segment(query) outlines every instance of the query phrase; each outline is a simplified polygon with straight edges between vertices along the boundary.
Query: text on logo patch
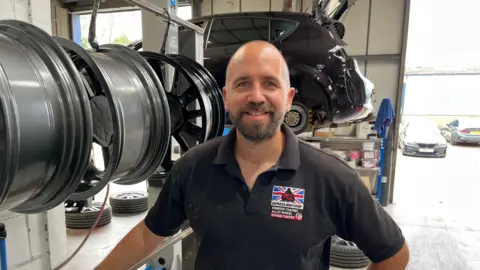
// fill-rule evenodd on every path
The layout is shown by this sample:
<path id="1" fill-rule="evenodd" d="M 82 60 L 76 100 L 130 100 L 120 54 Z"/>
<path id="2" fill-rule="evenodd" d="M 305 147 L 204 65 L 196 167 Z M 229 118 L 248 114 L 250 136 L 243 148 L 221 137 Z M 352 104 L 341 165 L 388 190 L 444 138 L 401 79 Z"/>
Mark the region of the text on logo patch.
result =
<path id="1" fill-rule="evenodd" d="M 291 187 L 279 186 L 275 185 L 272 190 L 271 209 L 271 217 L 284 219 L 297 220 L 303 220 L 303 213 L 305 194 L 305 190 L 303 189 Z"/>

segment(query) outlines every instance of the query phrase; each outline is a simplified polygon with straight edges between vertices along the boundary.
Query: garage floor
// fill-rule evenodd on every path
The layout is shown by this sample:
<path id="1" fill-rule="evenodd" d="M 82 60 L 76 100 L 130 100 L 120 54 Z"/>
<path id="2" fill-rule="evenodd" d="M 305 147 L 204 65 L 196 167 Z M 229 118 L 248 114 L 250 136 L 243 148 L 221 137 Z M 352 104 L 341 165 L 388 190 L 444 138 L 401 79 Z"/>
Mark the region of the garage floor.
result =
<path id="1" fill-rule="evenodd" d="M 408 241 L 411 251 L 411 259 L 408 270 L 480 270 L 480 147 L 470 146 L 449 146 L 447 158 L 443 159 L 422 158 L 398 156 L 395 200 L 395 204 L 386 208 L 400 225 Z M 92 269 L 113 247 L 145 214 L 135 216 L 125 217 L 115 217 L 110 225 L 96 230 L 85 246 L 65 269 L 75 270 L 82 269 Z M 86 232 L 81 230 L 69 230 L 69 253 L 71 253 L 83 239 Z M 127 190 L 145 190 L 144 184 L 132 186 L 113 186 L 112 191 Z M 103 198 L 101 193 L 98 199 Z"/>

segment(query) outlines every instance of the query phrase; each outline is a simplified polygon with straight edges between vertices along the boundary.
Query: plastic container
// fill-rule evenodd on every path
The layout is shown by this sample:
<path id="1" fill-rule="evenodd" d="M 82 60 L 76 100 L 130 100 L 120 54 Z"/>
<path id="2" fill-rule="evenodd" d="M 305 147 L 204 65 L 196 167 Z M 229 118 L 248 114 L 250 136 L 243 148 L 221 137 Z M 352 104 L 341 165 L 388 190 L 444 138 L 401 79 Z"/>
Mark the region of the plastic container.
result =
<path id="1" fill-rule="evenodd" d="M 366 151 L 374 151 L 375 149 L 375 142 L 363 142 L 362 145 L 362 149 Z"/>
<path id="2" fill-rule="evenodd" d="M 362 153 L 362 158 L 365 159 L 378 159 L 380 154 L 381 153 L 377 150 L 363 150 Z"/>
<path id="3" fill-rule="evenodd" d="M 376 168 L 378 163 L 378 159 L 362 159 L 362 167 L 365 168 Z"/>

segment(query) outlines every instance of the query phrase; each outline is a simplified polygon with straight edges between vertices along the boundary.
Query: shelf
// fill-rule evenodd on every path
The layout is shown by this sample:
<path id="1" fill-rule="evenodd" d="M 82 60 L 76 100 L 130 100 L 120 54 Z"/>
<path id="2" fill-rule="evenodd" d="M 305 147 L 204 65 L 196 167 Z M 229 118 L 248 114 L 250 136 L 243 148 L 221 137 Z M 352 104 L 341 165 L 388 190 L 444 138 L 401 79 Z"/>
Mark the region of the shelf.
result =
<path id="1" fill-rule="evenodd" d="M 379 172 L 380 168 L 379 167 L 373 168 L 356 167 L 355 167 L 354 169 L 360 172 Z"/>
<path id="2" fill-rule="evenodd" d="M 381 140 L 377 138 L 367 139 L 362 139 L 354 137 L 300 137 L 298 138 L 307 142 L 350 142 L 354 143 L 371 142 L 376 142 L 380 143 L 382 141 Z"/>

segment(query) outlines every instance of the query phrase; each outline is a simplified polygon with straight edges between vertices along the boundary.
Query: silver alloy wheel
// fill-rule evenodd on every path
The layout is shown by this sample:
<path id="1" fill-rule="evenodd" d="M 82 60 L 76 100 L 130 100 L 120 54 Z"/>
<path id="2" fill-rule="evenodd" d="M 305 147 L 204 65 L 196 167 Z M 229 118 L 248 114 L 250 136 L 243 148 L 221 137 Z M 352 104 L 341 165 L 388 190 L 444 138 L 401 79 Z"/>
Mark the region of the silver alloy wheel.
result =
<path id="1" fill-rule="evenodd" d="M 91 113 L 84 85 L 73 64 L 63 50 L 48 34 L 38 27 L 21 21 L 11 20 L 0 20 L 0 100 L 1 104 L 0 121 L 0 146 L 2 154 L 0 165 L 0 171 L 3 183 L 0 188 L 0 211 L 7 210 L 20 213 L 29 214 L 44 212 L 62 203 L 78 186 L 85 172 L 89 160 L 92 135 L 92 124 Z"/>
<path id="2" fill-rule="evenodd" d="M 70 40 L 56 37 L 55 39 L 70 53 L 72 60 L 76 62 L 78 68 L 82 67 L 87 70 L 85 80 L 91 82 L 91 101 L 98 97 L 106 99 L 103 110 L 99 109 L 100 113 L 94 113 L 93 118 L 105 118 L 104 114 L 109 113 L 109 119 L 102 119 L 112 125 L 111 134 L 101 134 L 103 125 L 95 125 L 94 134 L 98 144 L 101 135 L 105 136 L 100 144 L 106 154 L 105 161 L 106 165 L 104 171 L 100 173 L 99 178 L 83 179 L 91 183 L 87 190 L 78 190 L 70 196 L 70 200 L 82 200 L 93 196 L 99 192 L 110 182 L 127 185 L 142 182 L 152 175 L 158 167 L 166 154 L 170 135 L 170 117 L 167 99 L 162 84 L 148 63 L 137 53 L 124 46 L 112 44 L 106 45 L 101 45 L 98 52 L 88 52 Z"/>

